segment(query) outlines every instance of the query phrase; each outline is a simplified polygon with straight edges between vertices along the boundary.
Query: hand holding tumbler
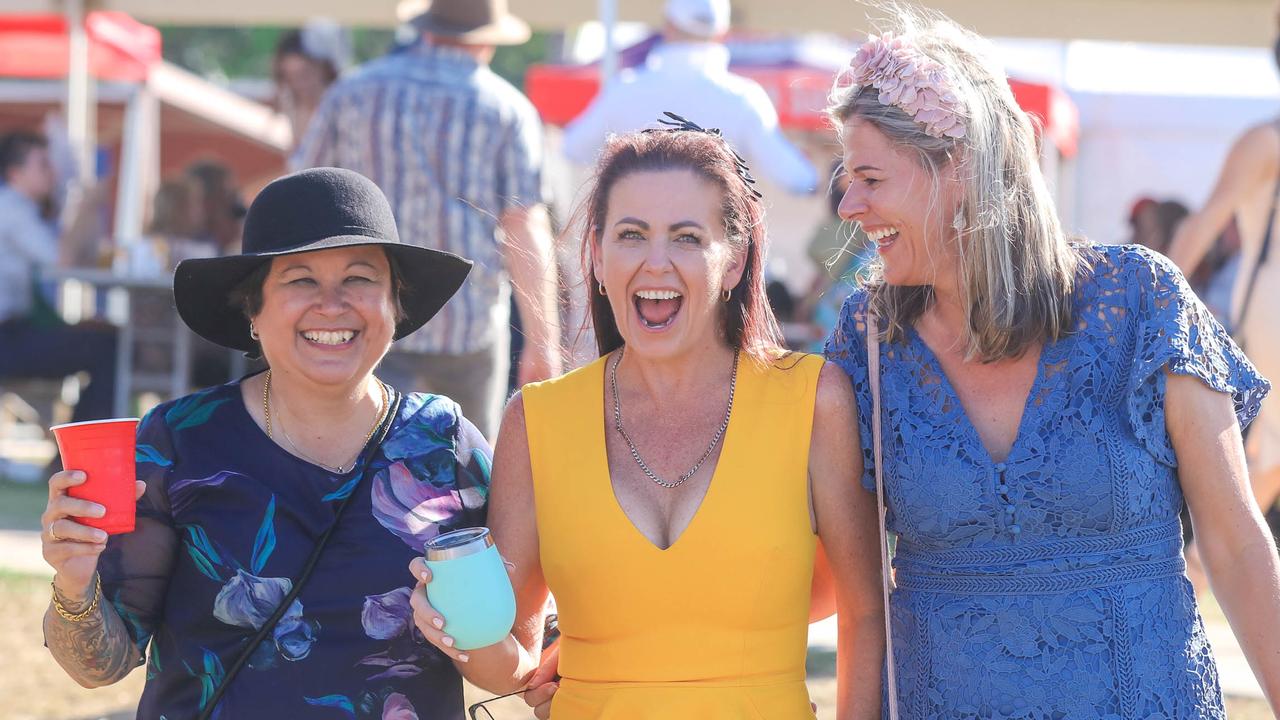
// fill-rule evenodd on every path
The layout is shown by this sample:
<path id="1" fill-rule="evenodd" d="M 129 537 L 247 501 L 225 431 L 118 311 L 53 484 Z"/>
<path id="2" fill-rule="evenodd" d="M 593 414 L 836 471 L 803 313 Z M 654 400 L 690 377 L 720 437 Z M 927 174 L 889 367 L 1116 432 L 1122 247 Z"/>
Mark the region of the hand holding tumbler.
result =
<path id="1" fill-rule="evenodd" d="M 510 633 L 515 617 L 515 603 L 514 592 L 504 563 L 486 527 L 462 528 L 428 540 L 425 547 L 425 561 L 433 576 L 426 589 L 429 602 L 445 620 L 443 631 L 454 638 L 458 650 L 469 650 L 484 647 L 500 642 Z"/>

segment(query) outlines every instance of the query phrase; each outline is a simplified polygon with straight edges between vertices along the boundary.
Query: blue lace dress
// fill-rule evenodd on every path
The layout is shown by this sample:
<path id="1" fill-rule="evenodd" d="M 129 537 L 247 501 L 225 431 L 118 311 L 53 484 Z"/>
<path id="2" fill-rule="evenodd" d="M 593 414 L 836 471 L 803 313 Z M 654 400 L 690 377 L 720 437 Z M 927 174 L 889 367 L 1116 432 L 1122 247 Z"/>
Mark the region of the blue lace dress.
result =
<path id="1" fill-rule="evenodd" d="M 247 412 L 237 381 L 160 405 L 143 419 L 138 432 L 137 471 L 148 487 L 138 506 L 137 530 L 111 538 L 99 564 L 104 598 L 114 605 L 146 659 L 147 680 L 136 716 L 141 720 L 196 718 L 243 649 L 288 593 L 318 539 L 333 522 L 340 502 L 351 498 L 307 585 L 218 702 L 212 718 L 455 720 L 463 716 L 462 682 L 451 661 L 423 639 L 411 620 L 409 562 L 438 532 L 484 524 L 490 461 L 488 445 L 454 402 L 443 396 L 412 394 L 400 397 L 383 442 L 371 441 L 353 471 L 339 476 L 293 456 L 267 437 Z"/>
<path id="2" fill-rule="evenodd" d="M 914 330 L 903 344 L 881 344 L 885 478 L 890 530 L 896 535 L 896 589 L 891 600 L 899 704 L 903 718 L 1178 719 L 1224 718 L 1217 673 L 1181 555 L 1179 512 L 1184 502 L 1176 472 L 1177 460 L 1164 423 L 1165 371 L 1190 375 L 1233 397 L 1239 422 L 1249 423 L 1269 387 L 1165 258 L 1136 247 L 1096 247 L 1075 299 L 1077 331 L 1044 348 L 1015 443 L 1004 463 L 991 460 L 936 359 Z M 840 324 L 828 342 L 827 356 L 851 376 L 858 398 L 867 490 L 875 491 L 865 333 L 866 293 L 860 290 L 845 303 Z"/>

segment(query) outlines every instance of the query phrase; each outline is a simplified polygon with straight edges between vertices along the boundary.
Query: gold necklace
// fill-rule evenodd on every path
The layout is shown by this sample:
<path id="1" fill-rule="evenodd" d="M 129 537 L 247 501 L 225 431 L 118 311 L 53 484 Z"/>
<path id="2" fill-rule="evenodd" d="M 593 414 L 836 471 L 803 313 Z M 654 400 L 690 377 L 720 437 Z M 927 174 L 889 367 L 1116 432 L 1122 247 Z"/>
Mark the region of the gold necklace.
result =
<path id="1" fill-rule="evenodd" d="M 281 422 L 280 428 L 285 439 L 293 450 L 304 459 L 325 469 L 338 474 L 345 474 L 353 470 L 361 454 L 371 439 L 377 428 L 381 426 L 389 411 L 390 401 L 389 394 L 385 385 L 379 381 L 379 386 L 382 392 L 382 405 L 376 416 L 373 424 L 348 468 L 341 465 L 333 466 L 318 460 L 301 450 L 288 434 L 287 430 Z M 264 381 L 263 403 L 266 431 L 268 438 L 274 440 L 269 400 L 272 373 L 269 368 Z"/>

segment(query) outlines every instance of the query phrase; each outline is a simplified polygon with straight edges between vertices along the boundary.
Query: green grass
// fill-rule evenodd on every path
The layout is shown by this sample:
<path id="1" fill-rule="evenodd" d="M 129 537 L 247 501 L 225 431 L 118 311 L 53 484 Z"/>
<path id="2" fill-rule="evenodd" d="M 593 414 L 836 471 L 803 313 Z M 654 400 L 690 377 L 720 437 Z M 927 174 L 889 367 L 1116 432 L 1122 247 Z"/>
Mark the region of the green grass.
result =
<path id="1" fill-rule="evenodd" d="M 40 530 L 40 517 L 46 506 L 48 498 L 47 486 L 43 483 L 19 484 L 0 478 L 0 529 Z"/>
<path id="2" fill-rule="evenodd" d="M 809 649 L 806 661 L 806 673 L 811 682 L 817 679 L 834 678 L 836 673 L 836 653 L 832 650 Z"/>
<path id="3" fill-rule="evenodd" d="M 50 579 L 31 574 L 14 572 L 9 570 L 0 569 L 0 587 L 5 591 L 13 592 L 27 590 L 34 586 L 47 585 Z"/>

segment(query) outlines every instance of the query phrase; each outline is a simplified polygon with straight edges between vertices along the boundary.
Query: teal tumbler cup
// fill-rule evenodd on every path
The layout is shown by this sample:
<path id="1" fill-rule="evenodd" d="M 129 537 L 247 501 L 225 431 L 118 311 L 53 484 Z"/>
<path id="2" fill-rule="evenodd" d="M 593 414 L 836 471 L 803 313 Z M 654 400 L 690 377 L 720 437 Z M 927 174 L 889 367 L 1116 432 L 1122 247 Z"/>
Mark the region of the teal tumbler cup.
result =
<path id="1" fill-rule="evenodd" d="M 455 639 L 455 648 L 468 651 L 501 642 L 510 632 L 515 620 L 515 596 L 505 565 L 486 527 L 473 527 L 448 532 L 429 540 L 425 547 L 425 561 L 432 574 L 432 580 L 427 586 L 428 600 L 445 620 L 444 632 Z"/>

